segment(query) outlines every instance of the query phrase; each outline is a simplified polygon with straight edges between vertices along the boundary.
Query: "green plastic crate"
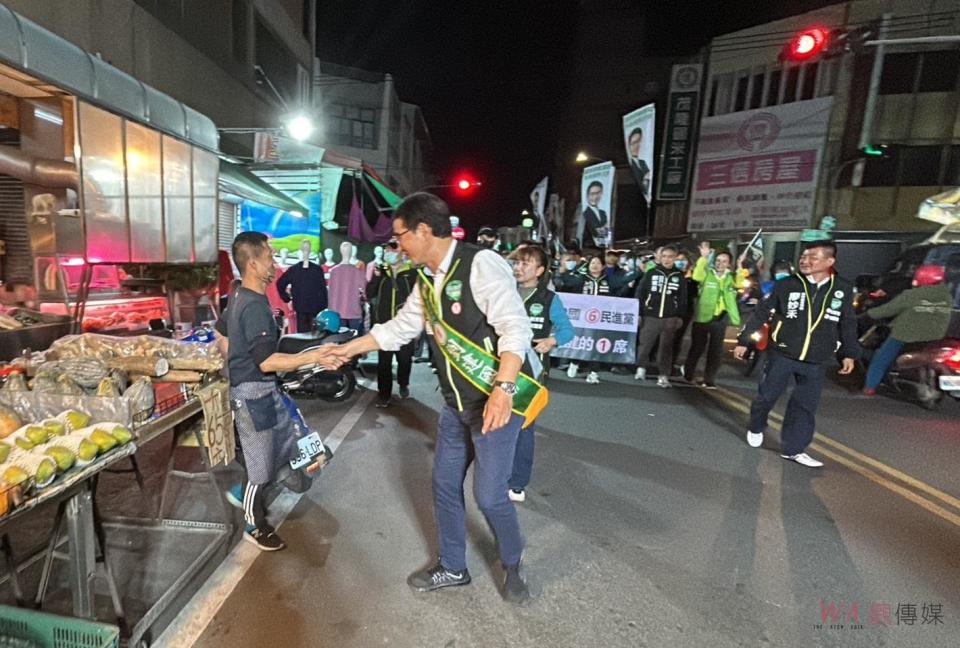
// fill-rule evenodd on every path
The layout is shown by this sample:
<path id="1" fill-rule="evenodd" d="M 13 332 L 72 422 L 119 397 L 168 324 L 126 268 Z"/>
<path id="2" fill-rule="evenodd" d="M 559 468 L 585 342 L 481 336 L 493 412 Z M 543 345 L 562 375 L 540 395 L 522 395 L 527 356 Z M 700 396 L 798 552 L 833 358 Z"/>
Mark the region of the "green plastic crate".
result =
<path id="1" fill-rule="evenodd" d="M 38 648 L 117 648 L 119 644 L 119 629 L 112 625 L 13 607 L 0 605 L 0 648 L 27 648 L 32 645 Z"/>

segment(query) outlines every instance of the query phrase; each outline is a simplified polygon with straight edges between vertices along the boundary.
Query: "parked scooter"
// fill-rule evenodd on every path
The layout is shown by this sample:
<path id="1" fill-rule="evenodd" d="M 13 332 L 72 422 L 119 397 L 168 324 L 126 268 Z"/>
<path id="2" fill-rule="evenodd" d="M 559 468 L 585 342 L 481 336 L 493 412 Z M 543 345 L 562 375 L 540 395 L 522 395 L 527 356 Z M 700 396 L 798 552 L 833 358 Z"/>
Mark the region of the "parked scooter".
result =
<path id="1" fill-rule="evenodd" d="M 355 360 L 336 369 L 327 369 L 318 365 L 306 365 L 293 371 L 277 373 L 281 389 L 292 396 L 306 398 L 317 398 L 331 402 L 339 402 L 348 399 L 356 389 L 356 378 L 354 374 Z M 316 330 L 309 332 L 284 335 L 279 339 L 278 352 L 294 354 L 301 353 L 328 344 L 341 344 L 356 338 L 358 334 L 355 329 L 341 328 L 339 315 L 335 312 L 327 310 L 319 314 L 316 321 Z"/>
<path id="2" fill-rule="evenodd" d="M 960 401 L 960 339 L 949 338 L 942 340 L 907 345 L 887 374 L 882 383 L 888 390 L 918 403 L 923 407 L 930 410 L 937 409 L 946 393 Z M 874 324 L 860 339 L 864 352 L 864 361 L 868 363 L 873 354 L 890 332 L 885 324 Z"/>

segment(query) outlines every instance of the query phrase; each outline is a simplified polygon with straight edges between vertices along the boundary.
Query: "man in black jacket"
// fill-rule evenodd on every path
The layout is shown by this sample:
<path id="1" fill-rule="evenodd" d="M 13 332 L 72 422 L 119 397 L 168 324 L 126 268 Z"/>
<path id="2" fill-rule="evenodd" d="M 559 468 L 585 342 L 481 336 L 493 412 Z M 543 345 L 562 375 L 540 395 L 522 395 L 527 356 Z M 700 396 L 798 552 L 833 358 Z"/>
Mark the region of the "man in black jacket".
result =
<path id="1" fill-rule="evenodd" d="M 394 318 L 414 287 L 416 280 L 416 271 L 404 261 L 396 243 L 390 241 L 384 253 L 384 264 L 378 265 L 375 269 L 367 290 L 367 294 L 373 296 L 372 324 L 382 324 Z M 400 399 L 409 398 L 409 385 L 415 341 L 410 341 L 395 352 L 382 349 L 378 351 L 378 371 L 377 375 L 379 399 L 376 406 L 383 408 L 390 405 L 393 385 L 392 369 L 394 355 L 397 359 L 397 377 Z"/>
<path id="2" fill-rule="evenodd" d="M 670 387 L 669 379 L 672 369 L 673 351 L 673 340 L 676 333 L 682 325 L 682 317 L 687 311 L 687 284 L 684 273 L 673 266 L 679 250 L 673 245 L 668 245 L 661 249 L 659 264 L 646 273 L 638 286 L 637 297 L 640 301 L 642 320 L 638 343 L 635 380 L 643 380 L 647 377 L 645 363 L 655 343 L 659 338 L 658 361 L 659 373 L 657 387 Z"/>
<path id="3" fill-rule="evenodd" d="M 757 395 L 752 405 L 747 440 L 751 447 L 761 447 L 769 413 L 794 378 L 796 383 L 787 405 L 782 428 L 782 457 L 809 467 L 822 467 L 822 463 L 803 452 L 813 438 L 815 427 L 815 413 L 818 406 L 825 374 L 824 366 L 839 354 L 842 359 L 841 375 L 851 373 L 860 354 L 853 303 L 854 287 L 835 274 L 836 245 L 828 241 L 818 241 L 808 245 L 799 259 L 799 274 L 777 281 L 772 292 L 755 310 L 741 332 L 733 355 L 740 360 L 745 356 L 749 337 L 766 322 L 770 321 L 770 338 L 767 361 Z"/>

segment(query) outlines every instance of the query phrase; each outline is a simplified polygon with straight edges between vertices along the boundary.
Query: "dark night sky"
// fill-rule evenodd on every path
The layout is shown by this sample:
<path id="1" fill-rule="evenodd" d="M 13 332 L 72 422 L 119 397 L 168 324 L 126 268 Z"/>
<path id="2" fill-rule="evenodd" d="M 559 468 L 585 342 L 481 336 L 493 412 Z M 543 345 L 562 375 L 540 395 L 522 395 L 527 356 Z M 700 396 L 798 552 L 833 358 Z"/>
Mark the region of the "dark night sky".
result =
<path id="1" fill-rule="evenodd" d="M 318 0 L 318 56 L 323 60 L 394 75 L 401 100 L 421 105 L 434 143 L 433 165 L 440 182 L 446 182 L 461 170 L 470 172 L 485 185 L 467 199 L 444 195 L 471 230 L 481 224 L 514 225 L 533 185 L 553 168 L 560 106 L 568 95 L 577 27 L 577 2 L 573 0 L 476 1 L 442 2 L 363 0 Z M 715 1 L 675 0 L 669 3 L 650 1 L 643 46 L 652 56 L 695 53 L 712 36 L 832 3 L 824 0 L 796 0 L 787 6 L 743 0 Z"/>

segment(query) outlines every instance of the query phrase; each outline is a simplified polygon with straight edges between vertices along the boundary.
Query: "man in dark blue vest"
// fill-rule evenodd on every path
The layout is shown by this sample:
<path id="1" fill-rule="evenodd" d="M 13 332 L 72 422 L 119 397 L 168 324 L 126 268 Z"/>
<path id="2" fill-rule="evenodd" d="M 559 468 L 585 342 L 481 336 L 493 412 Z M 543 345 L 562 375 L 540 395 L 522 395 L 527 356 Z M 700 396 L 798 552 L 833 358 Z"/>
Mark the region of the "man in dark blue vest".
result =
<path id="1" fill-rule="evenodd" d="M 420 192 L 407 197 L 396 209 L 393 224 L 394 239 L 413 263 L 422 266 L 418 272 L 417 285 L 394 318 L 373 328 L 369 334 L 340 347 L 343 358 L 379 349 L 395 351 L 426 329 L 445 404 L 440 413 L 433 470 L 433 495 L 440 550 L 438 563 L 411 575 L 407 582 L 417 591 L 428 591 L 470 583 L 466 562 L 466 528 L 463 484 L 469 463 L 474 460 L 474 497 L 494 532 L 505 572 L 503 595 L 509 602 L 526 603 L 530 597 L 528 586 L 520 571 L 523 543 L 516 511 L 507 494 L 518 434 L 525 420 L 533 420 L 546 402 L 546 391 L 536 382 L 525 358 L 533 337 L 529 319 L 509 265 L 495 252 L 452 239 L 448 205 L 436 196 Z"/>

